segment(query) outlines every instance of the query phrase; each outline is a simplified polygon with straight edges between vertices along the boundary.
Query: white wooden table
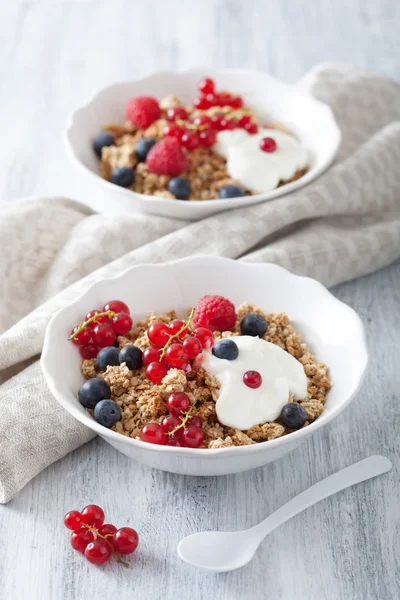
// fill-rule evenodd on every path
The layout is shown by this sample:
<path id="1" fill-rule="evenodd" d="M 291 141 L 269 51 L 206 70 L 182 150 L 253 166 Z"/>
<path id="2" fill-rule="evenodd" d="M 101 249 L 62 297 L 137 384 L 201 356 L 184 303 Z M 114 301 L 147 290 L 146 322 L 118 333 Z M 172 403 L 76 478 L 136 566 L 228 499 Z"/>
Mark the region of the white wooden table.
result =
<path id="1" fill-rule="evenodd" d="M 0 507 L 0 598 L 15 600 L 147 599 L 206 598 L 224 599 L 390 600 L 399 598 L 400 531 L 399 498 L 400 437 L 398 433 L 399 409 L 400 263 L 373 275 L 338 287 L 334 293 L 357 310 L 366 324 L 371 352 L 369 376 L 356 401 L 326 429 L 320 430 L 294 453 L 264 468 L 238 475 L 218 478 L 191 478 L 149 470 L 131 461 L 98 439 L 43 472 L 8 505 Z M 400 8 L 397 1 L 354 0 L 350 2 L 260 1 L 114 0 L 15 0 L 0 8 L 1 69 L 0 92 L 0 200 L 8 201 L 24 195 L 52 193 L 83 197 L 63 152 L 60 136 L 69 109 L 84 102 L 96 89 L 112 81 L 134 77 L 158 68 L 183 68 L 201 63 L 222 66 L 250 66 L 265 69 L 292 82 L 318 61 L 335 60 L 366 66 L 399 79 L 400 70 L 398 36 Z M 347 491 L 312 508 L 270 535 L 251 564 L 237 572 L 214 576 L 197 572 L 179 561 L 175 545 L 185 534 L 206 528 L 233 529 L 253 525 L 303 489 L 336 470 L 372 453 L 383 453 L 393 460 L 395 467 L 391 473 Z M 142 542 L 129 571 L 114 563 L 100 569 L 92 566 L 70 548 L 61 517 L 68 510 L 91 502 L 100 503 L 116 525 L 131 525 L 139 530 Z"/>

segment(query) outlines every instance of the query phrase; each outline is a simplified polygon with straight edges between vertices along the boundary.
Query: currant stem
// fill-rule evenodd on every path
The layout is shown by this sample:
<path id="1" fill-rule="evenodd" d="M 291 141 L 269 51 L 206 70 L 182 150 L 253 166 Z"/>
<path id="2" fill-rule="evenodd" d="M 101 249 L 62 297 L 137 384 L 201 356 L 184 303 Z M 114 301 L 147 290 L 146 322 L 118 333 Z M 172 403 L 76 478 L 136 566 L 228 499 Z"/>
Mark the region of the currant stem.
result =
<path id="1" fill-rule="evenodd" d="M 102 312 L 98 313 L 92 317 L 85 321 L 82 321 L 79 325 L 77 329 L 68 339 L 68 341 L 75 339 L 76 336 L 88 326 L 88 324 L 92 323 L 94 322 L 98 324 L 98 317 L 104 316 L 108 316 L 110 319 L 114 317 L 116 313 L 112 311 L 104 311 L 106 312 Z"/>
<path id="2" fill-rule="evenodd" d="M 159 362 L 161 362 L 165 355 L 167 350 L 172 343 L 173 340 L 179 338 L 179 337 L 185 330 L 189 330 L 191 326 L 193 317 L 194 315 L 194 311 L 195 309 L 193 308 L 188 318 L 188 319 L 178 332 L 174 334 L 170 334 L 168 340 L 164 346 L 161 353 L 159 360 Z"/>
<path id="3" fill-rule="evenodd" d="M 112 544 L 107 538 L 112 536 L 115 534 L 106 534 L 105 536 L 101 535 L 96 527 L 93 527 L 87 524 L 83 523 L 82 525 L 87 528 L 87 529 L 93 533 L 95 539 L 100 538 L 104 540 L 110 547 L 112 551 L 112 552 L 115 556 L 117 561 L 121 563 L 127 568 L 131 567 L 129 562 L 124 562 L 120 555 L 115 549 Z"/>
<path id="4" fill-rule="evenodd" d="M 193 407 L 193 404 L 186 413 L 185 411 L 184 416 L 180 416 L 181 422 L 181 423 L 172 430 L 166 434 L 169 435 L 167 436 L 173 437 L 178 430 L 182 428 L 186 429 L 185 428 L 185 426 L 189 418 L 190 418 Z"/>

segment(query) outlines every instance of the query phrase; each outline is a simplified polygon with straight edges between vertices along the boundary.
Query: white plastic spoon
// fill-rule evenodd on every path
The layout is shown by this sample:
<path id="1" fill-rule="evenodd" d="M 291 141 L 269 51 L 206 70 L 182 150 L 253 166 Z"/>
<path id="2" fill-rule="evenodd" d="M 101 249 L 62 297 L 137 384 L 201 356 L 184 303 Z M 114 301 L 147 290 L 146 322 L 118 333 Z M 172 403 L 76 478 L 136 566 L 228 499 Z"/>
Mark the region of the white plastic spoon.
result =
<path id="1" fill-rule="evenodd" d="M 182 539 L 178 545 L 178 553 L 182 560 L 204 570 L 215 572 L 224 572 L 240 568 L 250 562 L 263 539 L 276 528 L 294 516 L 316 503 L 338 492 L 356 484 L 389 471 L 392 467 L 391 461 L 385 457 L 377 455 L 362 460 L 324 479 L 298 495 L 283 506 L 259 524 L 249 529 L 235 532 L 221 532 L 213 531 L 196 533 Z"/>

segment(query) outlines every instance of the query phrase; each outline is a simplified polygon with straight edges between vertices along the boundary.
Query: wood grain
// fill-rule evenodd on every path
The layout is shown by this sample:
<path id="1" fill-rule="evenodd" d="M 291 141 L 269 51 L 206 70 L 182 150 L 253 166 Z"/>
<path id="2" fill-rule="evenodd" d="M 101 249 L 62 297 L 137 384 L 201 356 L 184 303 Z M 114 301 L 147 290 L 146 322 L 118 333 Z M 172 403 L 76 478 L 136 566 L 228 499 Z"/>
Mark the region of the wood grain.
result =
<path id="1" fill-rule="evenodd" d="M 299 450 L 266 467 L 238 475 L 216 478 L 190 478 L 150 470 L 134 463 L 98 439 L 47 469 L 24 489 L 12 503 L 0 507 L 0 598 L 54 600 L 126 598 L 174 600 L 178 597 L 229 599 L 395 600 L 400 588 L 399 443 L 399 406 L 400 262 L 374 275 L 338 287 L 334 294 L 357 309 L 366 324 L 371 350 L 369 374 L 361 392 L 348 409 L 331 424 L 302 445 Z M 293 82 L 318 61 L 340 61 L 370 68 L 398 79 L 400 72 L 398 33 L 400 10 L 397 0 L 339 2 L 207 0 L 201 2 L 113 0 L 102 2 L 91 0 L 15 0 L 0 7 L 0 131 L 0 200 L 8 201 L 23 195 L 55 193 L 80 198 L 82 194 L 64 152 L 60 136 L 69 110 L 87 100 L 95 90 L 112 81 L 136 77 L 155 69 L 188 67 L 198 64 L 258 67 Z M 313 507 L 269 536 L 250 565 L 236 572 L 215 576 L 198 572 L 180 562 L 175 550 L 179 539 L 191 532 L 207 528 L 234 529 L 253 525 L 296 494 L 336 470 L 372 453 L 382 453 L 394 460 L 393 472 L 344 492 Z M 68 535 L 61 522 L 66 510 L 92 502 L 102 504 L 113 523 L 137 527 L 142 543 L 129 571 L 114 563 L 97 570 L 69 547 Z"/>

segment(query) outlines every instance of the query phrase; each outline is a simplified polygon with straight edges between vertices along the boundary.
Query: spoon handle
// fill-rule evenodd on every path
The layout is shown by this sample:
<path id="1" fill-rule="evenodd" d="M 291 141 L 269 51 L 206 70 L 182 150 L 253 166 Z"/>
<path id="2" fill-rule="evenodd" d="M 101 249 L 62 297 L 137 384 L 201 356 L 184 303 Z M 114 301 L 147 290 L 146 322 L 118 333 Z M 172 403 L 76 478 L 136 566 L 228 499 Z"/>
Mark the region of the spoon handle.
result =
<path id="1" fill-rule="evenodd" d="M 386 457 L 375 455 L 364 459 L 348 467 L 341 470 L 317 483 L 295 497 L 263 521 L 250 530 L 257 534 L 260 542 L 267 535 L 276 528 L 294 516 L 316 503 L 332 495 L 353 485 L 369 479 L 389 471 L 392 467 L 391 461 Z"/>

